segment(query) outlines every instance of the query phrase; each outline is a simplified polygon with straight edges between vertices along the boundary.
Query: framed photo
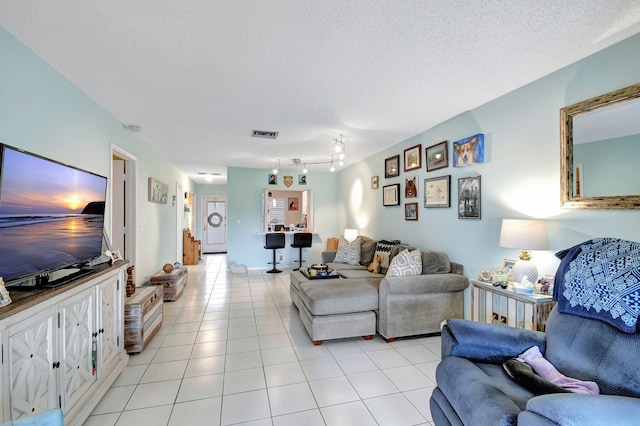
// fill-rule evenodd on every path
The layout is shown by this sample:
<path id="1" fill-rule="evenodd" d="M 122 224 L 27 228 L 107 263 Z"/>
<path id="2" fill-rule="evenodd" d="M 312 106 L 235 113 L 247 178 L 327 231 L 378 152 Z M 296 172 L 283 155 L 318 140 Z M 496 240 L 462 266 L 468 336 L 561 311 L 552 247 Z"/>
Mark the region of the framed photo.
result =
<path id="1" fill-rule="evenodd" d="M 476 134 L 476 135 L 457 141 L 453 143 L 453 167 L 462 167 L 484 162 L 484 134 Z"/>
<path id="2" fill-rule="evenodd" d="M 275 174 L 268 174 L 268 184 L 273 185 L 277 185 L 277 175 Z"/>
<path id="3" fill-rule="evenodd" d="M 400 205 L 399 195 L 400 189 L 400 184 L 394 184 L 388 185 L 383 187 L 383 206 L 393 206 Z"/>
<path id="4" fill-rule="evenodd" d="M 299 208 L 299 201 L 298 197 L 289 197 L 288 200 L 288 210 L 291 211 L 297 211 Z"/>
<path id="5" fill-rule="evenodd" d="M 416 202 L 413 202 L 409 203 L 405 203 L 405 220 L 418 220 L 418 203 Z"/>
<path id="6" fill-rule="evenodd" d="M 148 201 L 161 204 L 167 204 L 168 200 L 168 185 L 154 178 L 149 177 L 148 182 Z"/>
<path id="7" fill-rule="evenodd" d="M 468 177 L 458 179 L 458 219 L 481 219 L 481 175 Z"/>
<path id="8" fill-rule="evenodd" d="M 123 261 L 123 259 L 121 253 L 120 254 L 119 250 L 115 250 L 111 251 L 112 258 L 114 263 L 118 261 Z"/>
<path id="9" fill-rule="evenodd" d="M 424 179 L 424 208 L 446 208 L 451 207 L 450 194 L 450 175 L 433 178 Z"/>
<path id="10" fill-rule="evenodd" d="M 306 174 L 302 174 L 298 175 L 298 184 L 301 185 L 306 185 L 307 183 L 307 178 Z"/>
<path id="11" fill-rule="evenodd" d="M 399 176 L 399 155 L 398 155 L 385 159 L 385 178 L 388 178 L 395 177 Z"/>
<path id="12" fill-rule="evenodd" d="M 427 172 L 428 172 L 448 167 L 448 144 L 446 140 L 444 141 L 429 147 L 425 149 L 425 154 L 426 168 Z"/>
<path id="13" fill-rule="evenodd" d="M 415 146 L 404 150 L 404 170 L 405 172 L 417 169 L 420 169 L 422 164 L 421 159 L 421 143 Z"/>
<path id="14" fill-rule="evenodd" d="M 418 190 L 417 179 L 414 175 L 413 177 L 405 179 L 405 198 L 414 198 L 418 197 Z"/>
<path id="15" fill-rule="evenodd" d="M 508 281 L 510 282 L 514 281 L 512 270 L 513 267 L 516 262 L 516 260 L 508 259 L 504 259 L 503 268 L 507 272 L 508 276 Z"/>
<path id="16" fill-rule="evenodd" d="M 377 176 L 373 176 L 371 179 L 371 188 L 374 189 L 378 189 L 379 185 L 379 177 Z"/>

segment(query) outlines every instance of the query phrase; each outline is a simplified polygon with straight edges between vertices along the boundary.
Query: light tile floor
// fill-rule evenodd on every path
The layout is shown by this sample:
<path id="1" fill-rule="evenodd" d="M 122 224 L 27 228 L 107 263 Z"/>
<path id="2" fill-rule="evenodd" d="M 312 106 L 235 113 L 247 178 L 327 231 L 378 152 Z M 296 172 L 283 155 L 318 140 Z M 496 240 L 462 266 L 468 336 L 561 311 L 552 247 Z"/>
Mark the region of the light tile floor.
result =
<path id="1" fill-rule="evenodd" d="M 369 341 L 359 338 L 326 341 L 320 346 L 313 345 L 289 296 L 289 273 L 269 274 L 262 270 L 240 275 L 227 273 L 226 255 L 206 255 L 198 266 L 189 266 L 189 281 L 178 301 L 164 303 L 163 325 L 141 354 L 130 356 L 128 365 L 85 422 L 86 426 L 101 425 L 276 425 L 432 425 L 428 401 L 435 384 L 435 367 L 439 361 L 440 336 L 404 339 L 388 344 L 379 335 Z"/>

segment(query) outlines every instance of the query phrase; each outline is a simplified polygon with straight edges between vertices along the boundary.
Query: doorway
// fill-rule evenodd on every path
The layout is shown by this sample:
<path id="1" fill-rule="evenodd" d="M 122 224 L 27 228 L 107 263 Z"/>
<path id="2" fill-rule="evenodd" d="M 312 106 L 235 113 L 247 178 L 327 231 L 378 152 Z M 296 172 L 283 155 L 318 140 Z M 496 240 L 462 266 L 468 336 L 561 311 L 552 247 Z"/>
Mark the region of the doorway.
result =
<path id="1" fill-rule="evenodd" d="M 118 147 L 114 145 L 112 149 L 111 188 L 111 231 L 110 236 L 112 249 L 119 250 L 123 258 L 129 260 L 131 264 L 135 264 L 136 243 L 135 232 L 136 215 L 135 206 L 135 200 L 137 189 L 137 158 Z"/>
<path id="2" fill-rule="evenodd" d="M 227 197 L 215 196 L 204 196 L 202 199 L 202 221 L 203 225 L 202 242 L 202 253 L 226 253 L 227 249 Z"/>

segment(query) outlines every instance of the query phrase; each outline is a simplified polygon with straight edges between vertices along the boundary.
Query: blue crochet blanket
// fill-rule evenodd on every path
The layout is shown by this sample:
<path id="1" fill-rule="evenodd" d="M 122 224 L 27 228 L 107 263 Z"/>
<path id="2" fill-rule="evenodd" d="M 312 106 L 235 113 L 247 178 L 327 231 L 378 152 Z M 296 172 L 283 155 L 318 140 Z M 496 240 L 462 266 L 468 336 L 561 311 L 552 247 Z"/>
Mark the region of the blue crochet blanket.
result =
<path id="1" fill-rule="evenodd" d="M 640 243 L 611 238 L 600 238 L 587 241 L 555 254 L 561 261 L 556 274 L 553 297 L 558 303 L 558 308 L 561 312 L 604 321 L 625 332 L 635 333 L 640 313 Z"/>

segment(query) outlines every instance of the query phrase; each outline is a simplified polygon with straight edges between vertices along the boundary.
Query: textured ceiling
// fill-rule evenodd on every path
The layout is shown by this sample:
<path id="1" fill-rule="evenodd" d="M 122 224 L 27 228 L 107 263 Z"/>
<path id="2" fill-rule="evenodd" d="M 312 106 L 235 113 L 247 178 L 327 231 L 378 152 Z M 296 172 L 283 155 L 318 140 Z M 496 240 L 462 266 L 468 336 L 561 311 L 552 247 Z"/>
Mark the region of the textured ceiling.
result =
<path id="1" fill-rule="evenodd" d="M 197 182 L 204 182 L 197 172 L 217 172 L 223 176 L 213 183 L 226 182 L 226 166 L 270 168 L 279 160 L 284 168 L 296 157 L 307 163 L 330 160 L 335 139 L 342 133 L 347 149 L 347 166 L 452 117 L 487 102 L 640 31 L 640 2 L 636 0 L 492 0 L 344 1 L 272 0 L 268 1 L 174 0 L 1 0 L 0 24 L 124 124 L 139 124 L 141 136 Z M 250 138 L 252 129 L 279 131 L 277 140 Z M 326 170 L 327 164 L 308 169 Z"/>

